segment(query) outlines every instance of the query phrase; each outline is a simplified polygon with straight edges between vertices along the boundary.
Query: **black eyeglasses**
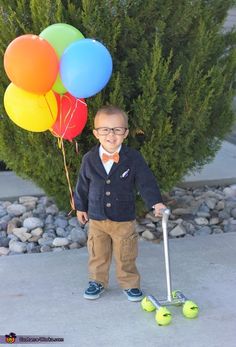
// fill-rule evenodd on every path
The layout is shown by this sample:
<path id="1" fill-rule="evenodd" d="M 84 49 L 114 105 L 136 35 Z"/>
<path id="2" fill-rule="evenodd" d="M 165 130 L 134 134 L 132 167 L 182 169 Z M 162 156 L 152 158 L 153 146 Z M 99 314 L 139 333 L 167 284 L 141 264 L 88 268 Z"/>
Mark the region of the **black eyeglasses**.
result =
<path id="1" fill-rule="evenodd" d="M 112 130 L 115 135 L 124 135 L 128 128 L 124 127 L 119 127 L 111 128 L 105 127 L 101 127 L 99 128 L 95 128 L 95 129 L 98 133 L 100 135 L 108 135 Z"/>

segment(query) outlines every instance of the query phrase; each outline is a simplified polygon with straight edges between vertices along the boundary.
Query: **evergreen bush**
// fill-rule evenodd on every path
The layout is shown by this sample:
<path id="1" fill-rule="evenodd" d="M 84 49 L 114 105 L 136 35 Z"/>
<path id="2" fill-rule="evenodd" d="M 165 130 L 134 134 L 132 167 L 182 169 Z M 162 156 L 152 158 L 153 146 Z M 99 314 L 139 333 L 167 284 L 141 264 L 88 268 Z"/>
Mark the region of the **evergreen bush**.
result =
<path id="1" fill-rule="evenodd" d="M 87 37 L 94 38 L 106 45 L 112 54 L 114 66 L 112 78 L 104 90 L 97 95 L 87 99 L 89 110 L 89 120 L 83 133 L 77 137 L 79 152 L 75 152 L 75 144 L 65 141 L 65 148 L 68 167 L 72 184 L 74 186 L 82 157 L 95 143 L 92 133 L 93 119 L 96 110 L 103 104 L 115 104 L 125 109 L 129 116 L 130 132 L 128 144 L 140 150 L 158 179 L 162 191 L 167 191 L 191 170 L 198 168 L 213 158 L 222 140 L 231 128 L 233 121 L 232 101 L 235 92 L 236 50 L 236 35 L 234 31 L 224 32 L 222 28 L 228 9 L 235 4 L 233 0 L 134 0 L 53 0 L 1 0 L 0 9 L 0 49 L 2 58 L 8 44 L 19 35 L 26 33 L 38 34 L 45 28 L 54 23 L 65 22 L 76 27 Z M 50 132 L 38 133 L 27 132 L 13 124 L 6 114 L 1 102 L 0 139 L 0 158 L 6 162 L 7 166 L 21 176 L 31 179 L 49 195 L 54 197 L 60 208 L 69 209 L 69 195 L 61 151 L 58 147 L 57 140 Z M 0 88 L 1 101 L 8 83 L 3 67 L 3 58 L 0 62 L 1 77 Z"/>

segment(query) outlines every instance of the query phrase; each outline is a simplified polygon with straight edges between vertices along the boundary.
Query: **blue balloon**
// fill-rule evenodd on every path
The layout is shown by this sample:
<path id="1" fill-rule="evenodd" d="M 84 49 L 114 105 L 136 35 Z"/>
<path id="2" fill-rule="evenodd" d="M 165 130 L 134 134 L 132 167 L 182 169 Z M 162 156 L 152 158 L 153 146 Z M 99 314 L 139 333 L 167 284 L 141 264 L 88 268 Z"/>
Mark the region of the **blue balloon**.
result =
<path id="1" fill-rule="evenodd" d="M 110 54 L 106 47 L 98 41 L 91 39 L 81 39 L 68 46 L 61 57 L 60 66 L 60 73 L 63 84 L 70 94 L 77 98 L 87 98 L 93 96 L 103 89 L 110 79 L 112 71 L 112 59 Z"/>

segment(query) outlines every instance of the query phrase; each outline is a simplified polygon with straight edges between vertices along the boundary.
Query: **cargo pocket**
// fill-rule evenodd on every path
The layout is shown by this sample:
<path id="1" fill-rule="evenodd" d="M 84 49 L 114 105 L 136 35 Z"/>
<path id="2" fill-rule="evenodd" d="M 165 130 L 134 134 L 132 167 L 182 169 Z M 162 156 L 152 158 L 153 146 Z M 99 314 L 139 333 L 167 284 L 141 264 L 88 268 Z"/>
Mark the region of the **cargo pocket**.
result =
<path id="1" fill-rule="evenodd" d="M 121 260 L 124 261 L 135 260 L 138 254 L 138 241 L 137 243 L 138 238 L 138 234 L 136 233 L 131 235 L 128 238 L 121 240 Z"/>
<path id="2" fill-rule="evenodd" d="M 105 260 L 103 261 L 108 261 L 110 257 L 111 249 L 111 241 L 109 237 L 105 237 L 100 235 L 88 235 L 88 244 L 87 242 L 89 257 L 90 255 L 90 259 L 97 259 L 102 258 Z"/>

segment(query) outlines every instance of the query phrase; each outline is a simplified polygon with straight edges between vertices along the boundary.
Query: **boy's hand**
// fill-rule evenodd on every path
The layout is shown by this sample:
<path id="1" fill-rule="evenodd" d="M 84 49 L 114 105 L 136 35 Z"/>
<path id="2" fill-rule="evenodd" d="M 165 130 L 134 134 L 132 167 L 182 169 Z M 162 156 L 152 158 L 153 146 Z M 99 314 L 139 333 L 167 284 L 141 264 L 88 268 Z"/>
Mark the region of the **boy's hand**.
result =
<path id="1" fill-rule="evenodd" d="M 162 203 L 158 203 L 153 206 L 154 209 L 154 213 L 155 217 L 162 217 L 163 213 L 163 209 L 164 209 L 168 208 L 163 204 Z"/>
<path id="2" fill-rule="evenodd" d="M 88 222 L 88 217 L 87 212 L 81 211 L 76 211 L 76 214 L 78 219 L 80 223 L 85 224 Z"/>

